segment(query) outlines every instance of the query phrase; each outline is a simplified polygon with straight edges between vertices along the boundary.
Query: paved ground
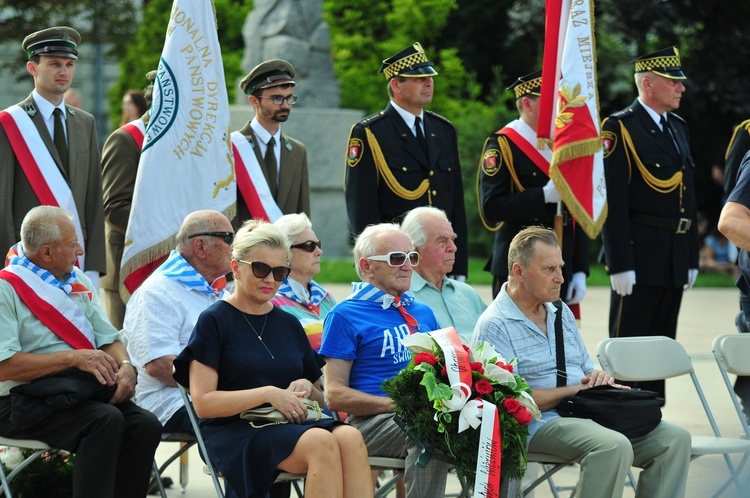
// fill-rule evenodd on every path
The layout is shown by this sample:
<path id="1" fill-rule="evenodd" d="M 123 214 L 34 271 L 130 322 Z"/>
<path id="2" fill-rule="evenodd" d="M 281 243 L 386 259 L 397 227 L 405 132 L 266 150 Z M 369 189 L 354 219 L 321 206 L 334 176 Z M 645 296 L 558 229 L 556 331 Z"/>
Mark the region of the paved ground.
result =
<path id="1" fill-rule="evenodd" d="M 720 376 L 711 351 L 712 340 L 717 335 L 736 332 L 733 321 L 738 309 L 736 289 L 693 289 L 685 294 L 681 311 L 677 337 L 691 356 L 696 372 L 712 408 L 722 434 L 734 437 L 739 436 L 741 426 Z M 711 430 L 689 378 L 670 379 L 667 384 L 667 404 L 664 409 L 664 419 L 677 423 L 685 427 L 694 435 L 711 435 Z M 595 354 L 597 343 L 607 335 L 607 324 L 609 292 L 604 288 L 590 288 L 582 306 L 581 331 L 590 353 Z M 726 466 L 721 456 L 705 456 L 693 462 L 690 469 L 687 498 L 709 498 L 720 486 L 728 476 Z M 189 451 L 189 483 L 185 494 L 181 495 L 178 484 L 169 491 L 169 497 L 215 497 L 210 478 L 202 473 L 202 463 L 196 449 Z M 557 473 L 556 480 L 558 484 L 575 484 L 579 470 L 575 466 Z M 157 461 L 163 461 L 176 447 L 176 443 L 163 443 L 157 453 Z M 336 285 L 329 288 L 337 299 L 343 299 L 349 292 L 348 286 Z M 546 498 L 552 496 L 547 485 L 541 485 L 533 495 L 537 498 Z M 722 496 L 733 498 L 750 495 L 750 490 L 741 494 L 733 489 Z M 477 289 L 488 303 L 491 299 L 489 287 L 483 286 Z M 456 478 L 450 478 L 448 491 L 456 493 L 458 489 Z M 173 464 L 166 474 L 177 480 L 178 472 L 177 465 Z M 632 491 L 626 489 L 625 497 L 633 497 Z"/>

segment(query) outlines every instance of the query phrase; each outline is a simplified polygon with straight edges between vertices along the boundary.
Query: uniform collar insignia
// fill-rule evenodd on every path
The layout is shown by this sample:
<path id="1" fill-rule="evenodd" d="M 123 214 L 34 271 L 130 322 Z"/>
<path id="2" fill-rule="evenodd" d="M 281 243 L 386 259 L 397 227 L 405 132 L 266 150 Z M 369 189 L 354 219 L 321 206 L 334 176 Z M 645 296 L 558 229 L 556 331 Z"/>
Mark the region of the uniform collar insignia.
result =
<path id="1" fill-rule="evenodd" d="M 76 113 L 75 108 L 74 108 L 70 106 L 66 105 L 67 112 L 72 116 L 74 116 Z"/>
<path id="2" fill-rule="evenodd" d="M 282 135 L 282 140 L 286 149 L 290 152 L 292 151 L 292 144 L 290 140 L 286 137 Z"/>
<path id="3" fill-rule="evenodd" d="M 255 146 L 254 139 L 253 135 L 246 135 L 246 138 L 251 148 L 254 148 Z"/>
<path id="4" fill-rule="evenodd" d="M 25 104 L 24 109 L 27 114 L 30 117 L 32 117 L 38 112 L 33 102 L 28 102 L 30 103 Z"/>

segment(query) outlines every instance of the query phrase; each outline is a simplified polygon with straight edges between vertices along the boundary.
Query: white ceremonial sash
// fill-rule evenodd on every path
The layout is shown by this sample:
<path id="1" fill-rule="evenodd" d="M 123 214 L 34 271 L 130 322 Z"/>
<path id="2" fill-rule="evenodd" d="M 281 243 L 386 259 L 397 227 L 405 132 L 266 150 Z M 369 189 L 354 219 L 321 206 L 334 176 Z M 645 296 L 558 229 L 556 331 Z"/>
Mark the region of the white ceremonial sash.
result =
<path id="1" fill-rule="evenodd" d="M 246 137 L 238 131 L 231 133 L 235 163 L 238 188 L 250 212 L 254 218 L 263 218 L 272 223 L 283 214 L 273 197 L 268 186 L 266 179 L 255 154 Z"/>
<path id="2" fill-rule="evenodd" d="M 28 308 L 35 314 L 40 321 L 62 339 L 76 349 L 95 349 L 95 337 L 93 327 L 83 312 L 63 290 L 45 282 L 31 270 L 19 265 L 10 265 L 1 271 L 13 274 L 5 278 L 14 288 Z M 14 280 L 13 275 L 19 278 Z"/>
<path id="3" fill-rule="evenodd" d="M 536 147 L 537 141 L 537 137 L 536 133 L 530 126 L 520 119 L 515 119 L 500 130 L 506 136 L 528 156 L 531 161 L 549 177 L 550 163 L 553 157 L 553 151 L 549 149 L 543 149 L 541 150 Z"/>
<path id="4" fill-rule="evenodd" d="M 0 120 L 20 165 L 39 200 L 42 205 L 50 205 L 62 208 L 70 212 L 80 244 L 85 247 L 85 243 L 78 211 L 72 192 L 33 122 L 24 109 L 16 104 L 0 112 Z M 78 256 L 78 266 L 84 271 L 85 256 Z"/>

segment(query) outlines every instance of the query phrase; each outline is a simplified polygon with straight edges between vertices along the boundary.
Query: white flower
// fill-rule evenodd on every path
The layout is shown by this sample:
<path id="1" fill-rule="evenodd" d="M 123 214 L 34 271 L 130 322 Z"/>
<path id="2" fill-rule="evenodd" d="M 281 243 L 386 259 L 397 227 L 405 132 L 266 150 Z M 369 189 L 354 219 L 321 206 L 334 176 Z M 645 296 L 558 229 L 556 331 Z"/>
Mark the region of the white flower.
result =
<path id="1" fill-rule="evenodd" d="M 514 374 L 503 368 L 499 367 L 493 363 L 489 363 L 483 367 L 485 370 L 484 375 L 497 382 L 502 385 L 505 385 L 515 390 L 517 383 Z"/>
<path id="2" fill-rule="evenodd" d="M 538 407 L 533 399 L 531 395 L 524 391 L 521 391 L 521 396 L 517 398 L 520 404 L 526 407 L 526 408 L 535 420 L 540 421 L 541 419 L 541 413 Z"/>
<path id="3" fill-rule="evenodd" d="M 401 341 L 403 345 L 409 349 L 412 353 L 417 354 L 421 352 L 432 352 L 434 342 L 431 336 L 425 333 L 415 333 L 405 337 Z"/>
<path id="4" fill-rule="evenodd" d="M 7 469 L 12 471 L 14 469 L 24 461 L 25 457 L 21 449 L 16 447 L 12 447 L 2 446 L 0 449 L 0 461 Z"/>

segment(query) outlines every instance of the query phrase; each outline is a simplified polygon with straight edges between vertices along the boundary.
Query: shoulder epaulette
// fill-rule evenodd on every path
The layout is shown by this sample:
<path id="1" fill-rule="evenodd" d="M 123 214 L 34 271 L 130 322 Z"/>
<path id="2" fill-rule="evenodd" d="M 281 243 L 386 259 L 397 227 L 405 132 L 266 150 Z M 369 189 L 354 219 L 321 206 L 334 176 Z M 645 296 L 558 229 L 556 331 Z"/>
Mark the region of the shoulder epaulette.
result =
<path id="1" fill-rule="evenodd" d="M 674 118 L 675 119 L 683 123 L 683 124 L 687 124 L 687 123 L 684 118 L 674 113 L 670 112 L 668 112 L 669 118 L 672 119 Z"/>
<path id="2" fill-rule="evenodd" d="M 740 128 L 744 128 L 745 130 L 750 132 L 750 119 L 744 121 L 737 126 Z"/>
<path id="3" fill-rule="evenodd" d="M 361 124 L 366 126 L 384 117 L 385 115 L 386 114 L 382 111 L 379 112 L 371 115 L 365 118 L 359 122 Z"/>
<path id="4" fill-rule="evenodd" d="M 432 111 L 426 110 L 425 111 L 425 112 L 434 117 L 439 119 L 443 121 L 452 127 L 454 126 L 452 122 L 446 118 Z"/>
<path id="5" fill-rule="evenodd" d="M 619 119 L 623 119 L 628 117 L 634 115 L 633 109 L 632 106 L 627 108 L 626 108 L 611 114 L 611 118 Z"/>

